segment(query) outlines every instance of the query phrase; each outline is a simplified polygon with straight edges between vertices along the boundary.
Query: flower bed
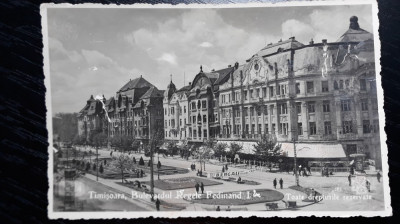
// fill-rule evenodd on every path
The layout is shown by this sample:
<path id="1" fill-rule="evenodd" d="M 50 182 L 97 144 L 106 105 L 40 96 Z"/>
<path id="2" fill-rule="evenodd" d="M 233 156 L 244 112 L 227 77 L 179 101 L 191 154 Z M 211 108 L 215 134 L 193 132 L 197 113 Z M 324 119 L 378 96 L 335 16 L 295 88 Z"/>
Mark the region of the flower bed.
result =
<path id="1" fill-rule="evenodd" d="M 195 177 L 183 177 L 181 178 L 175 178 L 167 179 L 155 180 L 154 183 L 155 187 L 164 190 L 173 190 L 177 189 L 194 188 L 196 183 L 200 183 L 203 182 L 204 186 L 208 186 L 222 184 L 222 183 L 203 178 Z M 145 182 L 143 183 L 149 185 L 149 182 Z"/>

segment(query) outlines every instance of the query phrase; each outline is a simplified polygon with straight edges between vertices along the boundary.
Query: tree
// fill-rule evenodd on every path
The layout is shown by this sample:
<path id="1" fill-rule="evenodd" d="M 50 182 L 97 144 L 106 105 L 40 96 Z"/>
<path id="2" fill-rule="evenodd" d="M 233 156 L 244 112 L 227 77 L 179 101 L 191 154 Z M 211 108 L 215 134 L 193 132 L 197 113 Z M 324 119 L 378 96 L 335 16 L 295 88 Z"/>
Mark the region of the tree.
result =
<path id="1" fill-rule="evenodd" d="M 121 177 L 123 183 L 124 177 L 124 171 L 131 163 L 131 159 L 126 155 L 121 153 L 114 162 L 114 166 L 121 171 Z"/>
<path id="2" fill-rule="evenodd" d="M 226 148 L 229 146 L 225 143 L 217 143 L 214 149 L 214 156 L 217 157 L 226 156 Z"/>
<path id="3" fill-rule="evenodd" d="M 227 156 L 232 157 L 232 158 L 243 149 L 243 146 L 239 144 L 235 143 L 231 143 L 230 146 L 230 150 L 227 154 Z"/>
<path id="4" fill-rule="evenodd" d="M 153 155 L 157 147 L 158 148 L 163 142 L 163 138 L 164 138 L 163 134 L 164 132 L 162 128 L 161 127 L 157 127 L 152 133 L 149 140 L 150 158 L 150 176 L 151 200 L 154 201 L 154 174 L 153 159 Z"/>
<path id="5" fill-rule="evenodd" d="M 268 162 L 275 161 L 281 154 L 280 149 L 281 151 L 281 144 L 277 143 L 277 140 L 275 136 L 271 135 L 263 135 L 261 139 L 254 145 L 255 150 L 254 151 L 255 155 L 259 156 L 263 161 Z"/>
<path id="6" fill-rule="evenodd" d="M 71 142 L 74 138 L 78 129 L 78 114 L 76 113 L 57 113 L 53 118 L 53 133 L 54 137 L 57 133 L 60 138 L 61 141 L 66 142 Z"/>
<path id="7" fill-rule="evenodd" d="M 177 148 L 176 143 L 171 141 L 169 141 L 166 146 L 168 154 L 172 155 L 176 154 Z"/>

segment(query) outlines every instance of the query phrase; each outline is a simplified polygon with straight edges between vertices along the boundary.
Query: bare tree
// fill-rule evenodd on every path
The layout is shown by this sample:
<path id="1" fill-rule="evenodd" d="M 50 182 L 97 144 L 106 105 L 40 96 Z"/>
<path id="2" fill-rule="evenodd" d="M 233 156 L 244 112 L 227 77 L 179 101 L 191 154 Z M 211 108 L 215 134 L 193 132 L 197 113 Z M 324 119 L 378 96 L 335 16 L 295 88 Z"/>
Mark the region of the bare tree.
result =
<path id="1" fill-rule="evenodd" d="M 121 176 L 122 182 L 123 184 L 124 176 L 124 171 L 131 163 L 131 159 L 126 155 L 122 153 L 121 153 L 114 162 L 114 166 L 119 169 L 120 169 L 121 173 Z"/>

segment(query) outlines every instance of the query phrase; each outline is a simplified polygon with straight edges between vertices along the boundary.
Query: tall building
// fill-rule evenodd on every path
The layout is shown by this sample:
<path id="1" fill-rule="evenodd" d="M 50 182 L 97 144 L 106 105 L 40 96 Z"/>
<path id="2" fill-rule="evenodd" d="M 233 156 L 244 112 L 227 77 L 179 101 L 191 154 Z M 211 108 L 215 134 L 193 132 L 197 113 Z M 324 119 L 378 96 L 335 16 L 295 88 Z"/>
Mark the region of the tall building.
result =
<path id="1" fill-rule="evenodd" d="M 357 153 L 363 153 L 380 164 L 380 146 L 374 50 L 372 34 L 360 28 L 357 17 L 352 16 L 349 28 L 337 41 L 331 42 L 327 40 L 317 43 L 312 40 L 307 44 L 300 43 L 293 37 L 274 44 L 269 44 L 257 52 L 241 66 L 235 62 L 235 66 L 215 71 L 207 72 L 199 71 L 189 88 L 185 87 L 185 102 L 188 106 L 188 121 L 186 130 L 188 142 L 201 142 L 211 137 L 223 142 L 239 142 L 243 144 L 245 153 L 253 153 L 253 144 L 265 134 L 275 135 L 288 155 L 293 155 L 293 147 L 290 142 L 294 140 L 302 144 L 308 153 L 326 158 L 345 157 Z M 170 117 L 172 110 L 180 99 L 172 101 L 169 95 L 164 97 L 165 125 L 180 118 L 180 114 Z M 183 138 L 178 130 L 178 134 L 165 137 L 172 140 Z"/>

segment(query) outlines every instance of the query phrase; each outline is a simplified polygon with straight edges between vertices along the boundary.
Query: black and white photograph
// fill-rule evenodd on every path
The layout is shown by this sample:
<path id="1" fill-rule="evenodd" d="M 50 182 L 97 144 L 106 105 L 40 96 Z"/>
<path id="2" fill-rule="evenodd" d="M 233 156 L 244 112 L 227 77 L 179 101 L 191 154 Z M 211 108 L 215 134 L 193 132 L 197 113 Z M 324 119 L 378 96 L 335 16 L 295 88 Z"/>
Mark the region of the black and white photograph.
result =
<path id="1" fill-rule="evenodd" d="M 48 165 L 49 189 L 48 217 L 68 219 L 164 217 L 275 217 L 320 216 L 344 217 L 357 216 L 391 216 L 383 94 L 381 85 L 378 7 L 374 0 L 362 1 L 331 1 L 220 5 L 161 5 L 41 4 L 43 35 L 49 159 Z"/>

